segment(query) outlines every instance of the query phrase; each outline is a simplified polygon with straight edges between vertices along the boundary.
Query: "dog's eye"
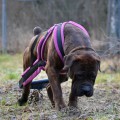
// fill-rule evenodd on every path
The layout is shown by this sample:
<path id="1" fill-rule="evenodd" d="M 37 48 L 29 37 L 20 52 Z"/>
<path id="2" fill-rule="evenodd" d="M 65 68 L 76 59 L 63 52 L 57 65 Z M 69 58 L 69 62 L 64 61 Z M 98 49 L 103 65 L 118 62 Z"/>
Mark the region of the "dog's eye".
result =
<path id="1" fill-rule="evenodd" d="M 92 75 L 90 77 L 91 80 L 95 80 L 96 76 Z"/>
<path id="2" fill-rule="evenodd" d="M 76 74 L 75 77 L 77 79 L 83 79 L 83 75 L 80 74 Z"/>
<path id="3" fill-rule="evenodd" d="M 93 72 L 89 73 L 88 74 L 88 75 L 91 80 L 95 80 L 96 76 L 97 75 Z"/>
<path id="4" fill-rule="evenodd" d="M 76 79 L 84 79 L 86 77 L 86 73 L 83 71 L 80 72 L 75 74 Z"/>
<path id="5" fill-rule="evenodd" d="M 76 76 L 77 79 L 82 79 L 84 77 L 80 76 Z"/>

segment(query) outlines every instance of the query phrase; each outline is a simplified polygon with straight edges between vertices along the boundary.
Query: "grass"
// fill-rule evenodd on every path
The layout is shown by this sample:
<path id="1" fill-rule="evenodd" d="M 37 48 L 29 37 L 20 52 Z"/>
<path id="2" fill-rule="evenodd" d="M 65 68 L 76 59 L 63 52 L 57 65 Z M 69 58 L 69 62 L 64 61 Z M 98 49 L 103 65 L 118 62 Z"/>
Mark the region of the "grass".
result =
<path id="1" fill-rule="evenodd" d="M 0 74 L 1 78 L 0 76 L 0 82 L 7 82 L 9 80 L 18 80 L 20 77 L 21 72 L 22 74 L 22 54 L 11 55 L 7 54 L 3 55 L 4 54 L 0 55 Z"/>
<path id="2" fill-rule="evenodd" d="M 52 108 L 49 100 L 46 94 L 46 90 L 41 91 L 43 95 L 44 93 L 43 99 L 41 99 L 40 103 L 34 104 L 26 104 L 26 106 L 22 106 L 22 107 L 18 106 L 17 101 L 17 100 L 21 94 L 21 90 L 18 87 L 18 82 L 21 76 L 22 70 L 22 54 L 18 54 L 12 55 L 6 54 L 4 55 L 0 55 L 0 120 L 13 119 L 21 120 L 36 119 L 34 120 L 48 119 L 50 120 L 54 118 L 54 120 L 63 120 L 67 119 L 72 120 L 120 120 L 120 113 L 119 115 L 120 107 L 120 98 L 119 100 L 120 92 L 120 72 L 107 72 L 105 73 L 99 72 L 96 82 L 95 87 L 96 90 L 93 97 L 90 98 L 82 97 L 79 100 L 79 108 L 74 114 L 69 111 L 61 113 L 62 112 L 57 112 Z M 65 102 L 68 102 L 68 96 L 70 89 L 70 82 L 72 81 L 69 81 L 63 85 L 64 92 Z M 101 66 L 103 67 L 100 67 L 104 69 L 103 65 L 104 66 L 107 67 L 108 62 L 104 61 Z M 44 74 L 42 73 L 41 73 L 43 78 Z M 78 117 L 79 113 L 81 115 Z"/>
<path id="3" fill-rule="evenodd" d="M 97 77 L 96 84 L 105 83 L 120 83 L 120 73 L 99 73 Z"/>

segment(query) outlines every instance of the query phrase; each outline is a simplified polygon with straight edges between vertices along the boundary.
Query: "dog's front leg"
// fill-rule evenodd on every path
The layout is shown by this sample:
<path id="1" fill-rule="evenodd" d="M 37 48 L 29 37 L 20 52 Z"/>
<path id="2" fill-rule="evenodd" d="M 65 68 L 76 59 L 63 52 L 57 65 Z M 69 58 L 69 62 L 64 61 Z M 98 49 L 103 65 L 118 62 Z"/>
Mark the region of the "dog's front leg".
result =
<path id="1" fill-rule="evenodd" d="M 65 104 L 63 100 L 62 91 L 59 79 L 58 78 L 59 75 L 57 73 L 53 67 L 49 67 L 48 65 L 47 72 L 47 73 L 49 80 L 52 90 L 53 94 L 53 98 L 55 103 L 55 107 L 58 111 L 59 110 L 65 107 Z"/>
<path id="2" fill-rule="evenodd" d="M 77 107 L 77 96 L 76 96 L 71 92 L 69 97 L 69 101 L 68 106 L 73 107 Z"/>
<path id="3" fill-rule="evenodd" d="M 73 83 L 72 83 L 70 96 L 69 97 L 69 101 L 68 105 L 71 107 L 77 107 L 77 100 L 78 98 L 75 94 L 74 88 L 73 87 Z"/>
<path id="4" fill-rule="evenodd" d="M 47 93 L 53 107 L 55 107 L 55 103 L 53 99 L 53 93 L 49 82 L 48 85 L 46 87 Z"/>

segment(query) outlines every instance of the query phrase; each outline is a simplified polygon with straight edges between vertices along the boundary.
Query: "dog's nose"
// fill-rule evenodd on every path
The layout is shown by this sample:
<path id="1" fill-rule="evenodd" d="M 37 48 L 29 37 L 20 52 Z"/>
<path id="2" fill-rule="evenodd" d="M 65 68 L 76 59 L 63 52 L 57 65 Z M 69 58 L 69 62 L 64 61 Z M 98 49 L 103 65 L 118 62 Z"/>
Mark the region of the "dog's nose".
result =
<path id="1" fill-rule="evenodd" d="M 88 96 L 86 97 L 91 97 L 93 94 L 93 90 L 91 86 L 87 85 L 86 85 L 82 87 L 82 91 L 84 95 Z"/>
<path id="2" fill-rule="evenodd" d="M 90 86 L 85 86 L 81 89 L 85 92 L 89 92 L 91 90 Z"/>

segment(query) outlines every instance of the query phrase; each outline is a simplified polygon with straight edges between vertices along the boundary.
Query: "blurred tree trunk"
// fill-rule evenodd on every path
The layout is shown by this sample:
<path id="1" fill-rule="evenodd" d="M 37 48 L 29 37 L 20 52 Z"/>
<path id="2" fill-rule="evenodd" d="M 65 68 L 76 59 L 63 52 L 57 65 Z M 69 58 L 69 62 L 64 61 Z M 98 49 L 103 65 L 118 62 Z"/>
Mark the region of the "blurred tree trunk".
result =
<path id="1" fill-rule="evenodd" d="M 117 40 L 116 43 L 120 38 L 120 0 L 109 0 L 108 5 L 108 14 L 107 29 L 108 37 L 113 38 L 111 39 Z M 111 41 L 113 42 L 110 42 L 110 46 L 113 46 L 111 44 L 112 44 L 116 41 Z"/>
<path id="2" fill-rule="evenodd" d="M 109 0 L 108 5 L 108 18 L 107 25 L 107 29 L 109 44 L 109 53 L 113 55 L 120 54 L 120 0 Z"/>

